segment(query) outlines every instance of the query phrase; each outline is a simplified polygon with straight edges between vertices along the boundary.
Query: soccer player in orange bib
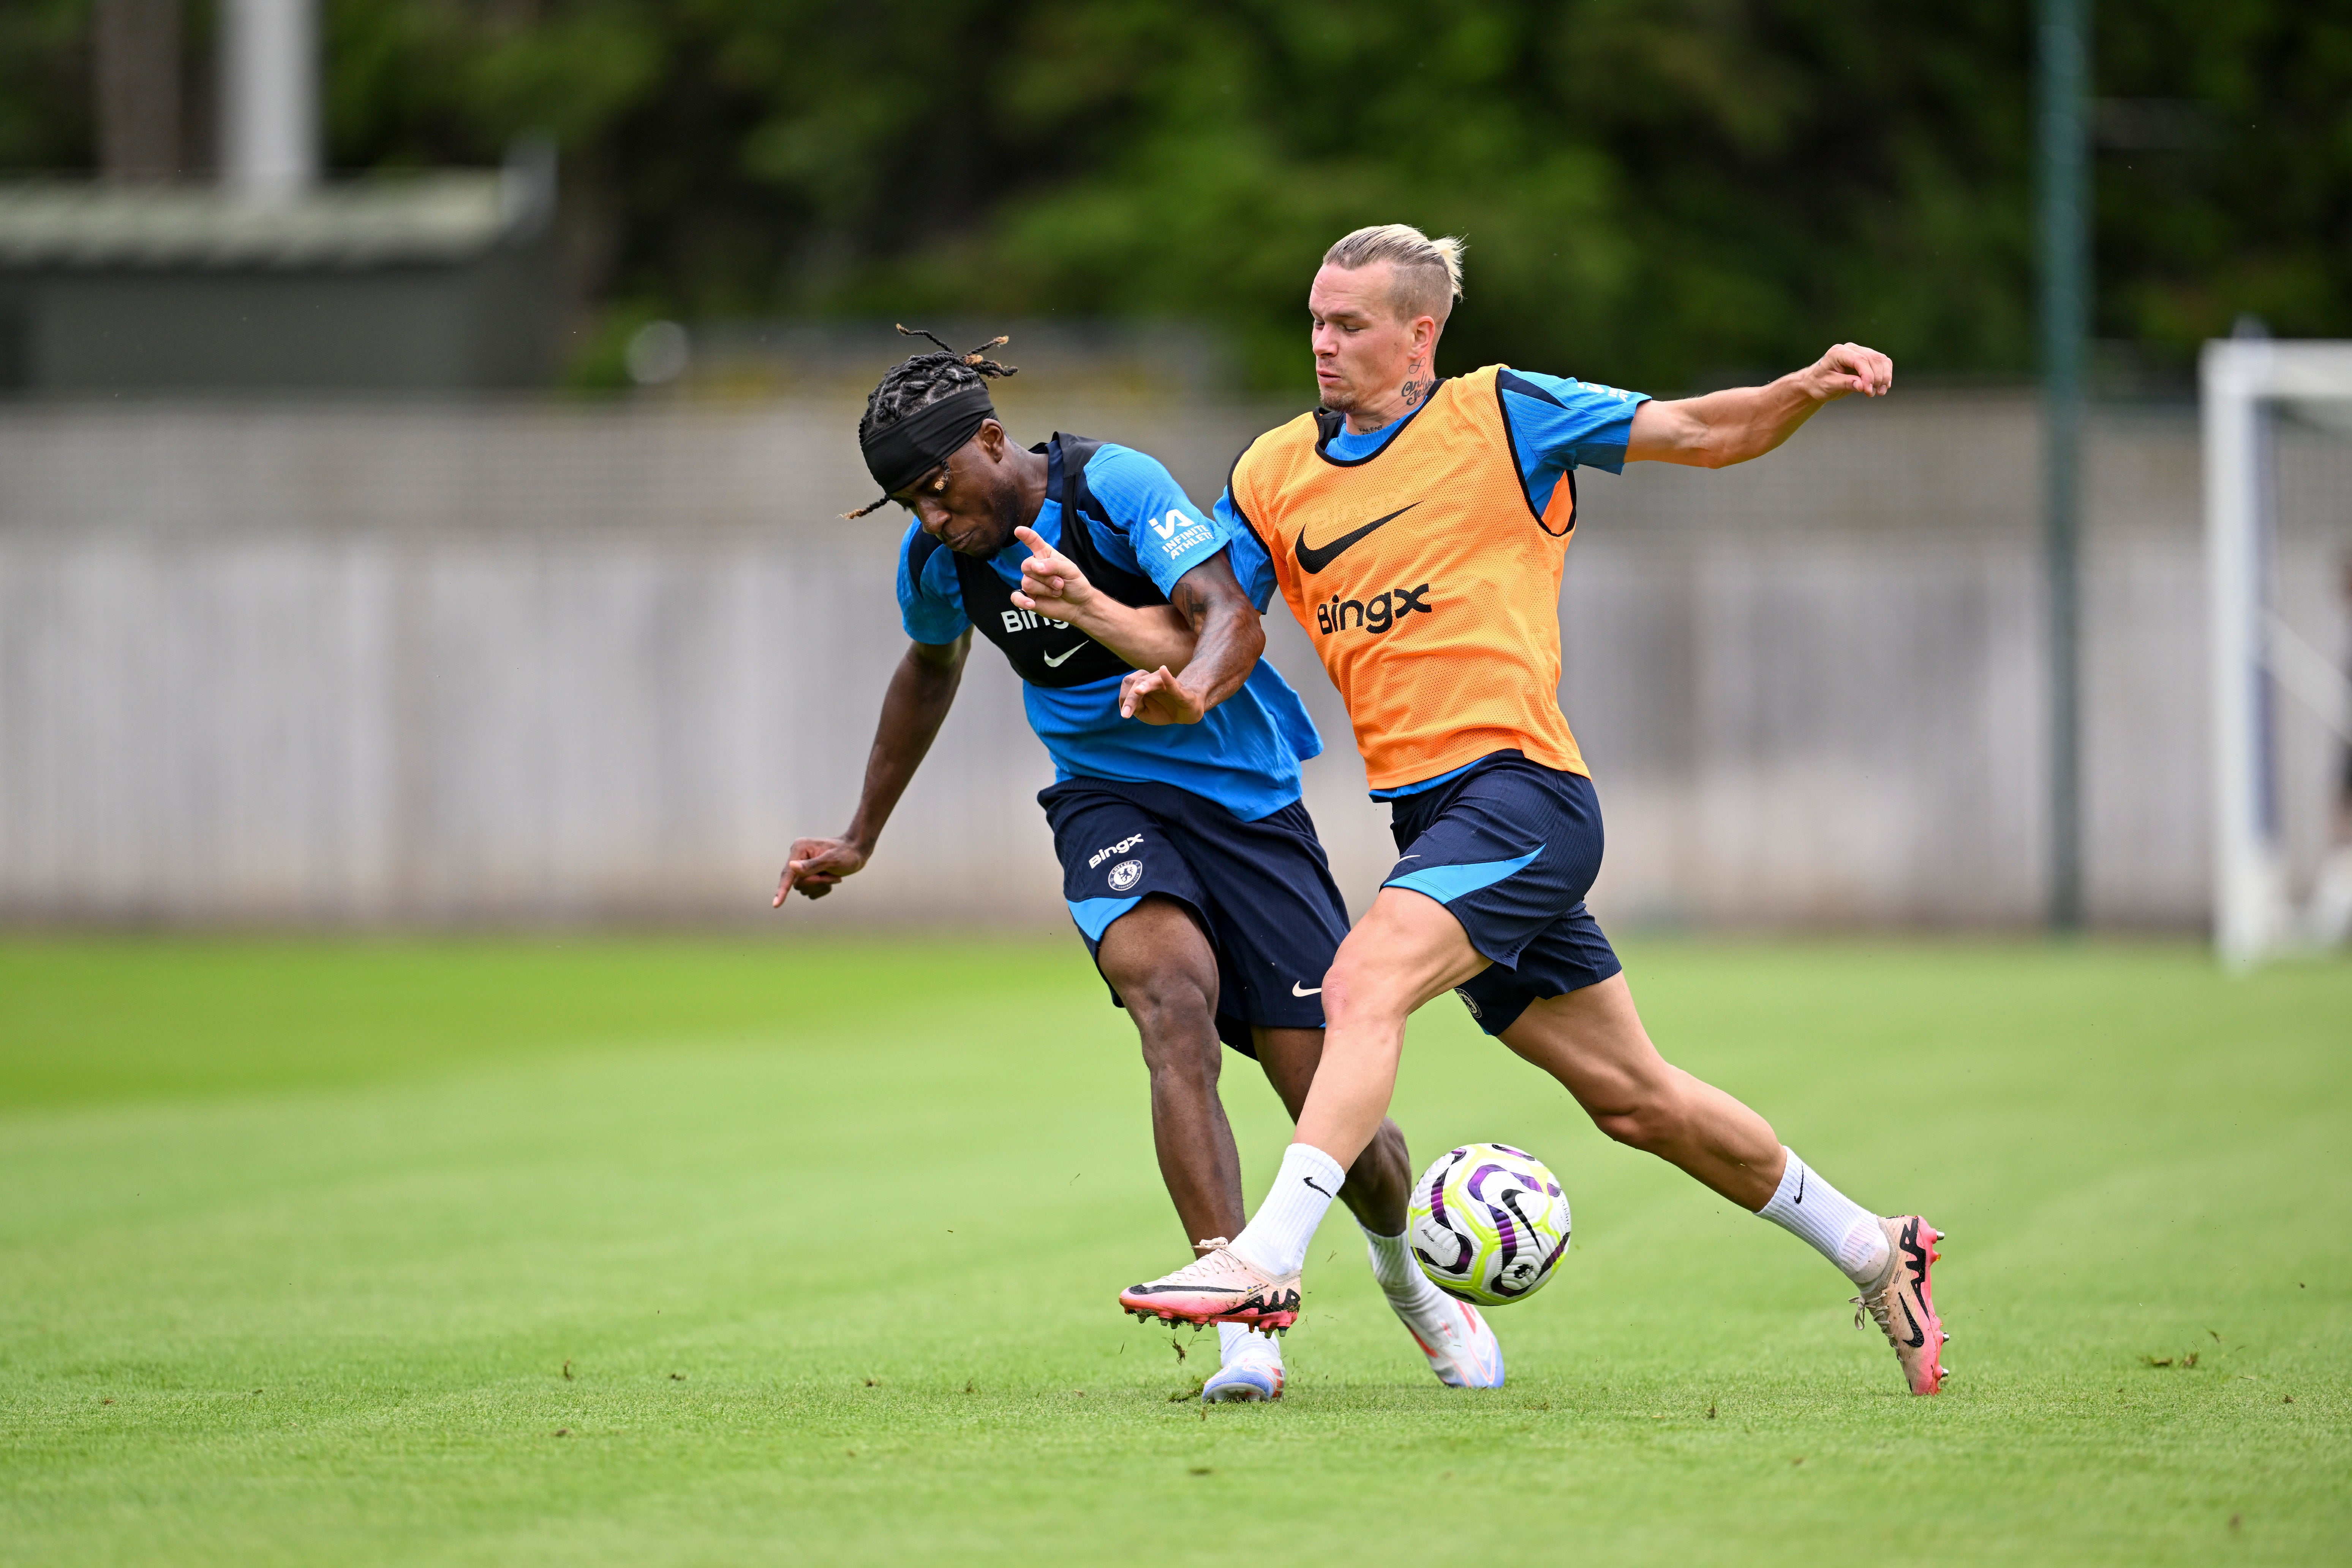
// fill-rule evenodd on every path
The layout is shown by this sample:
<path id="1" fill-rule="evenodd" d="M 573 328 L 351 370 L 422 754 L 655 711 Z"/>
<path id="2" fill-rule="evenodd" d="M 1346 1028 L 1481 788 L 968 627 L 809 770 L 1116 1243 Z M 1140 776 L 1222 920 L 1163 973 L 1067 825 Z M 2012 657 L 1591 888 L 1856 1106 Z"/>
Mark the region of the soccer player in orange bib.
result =
<path id="1" fill-rule="evenodd" d="M 1183 1268 L 1121 1293 L 1127 1310 L 1281 1329 L 1294 1320 L 1308 1239 L 1391 1104 L 1408 1015 L 1451 988 L 1487 1032 L 1559 1080 L 1605 1133 L 1667 1160 L 1714 1191 L 1804 1238 L 1845 1273 L 1894 1348 L 1912 1393 L 1934 1394 L 1946 1375 L 1929 1275 L 1941 1235 L 1917 1215 L 1882 1217 L 1850 1200 L 1787 1149 L 1758 1112 L 1664 1060 L 1645 1032 L 1614 953 L 1582 900 L 1600 867 L 1603 834 L 1593 785 L 1556 698 L 1560 673 L 1558 593 L 1576 510 L 1575 470 L 1647 459 L 1717 468 L 1768 454 L 1827 401 L 1888 392 L 1894 368 L 1885 354 L 1849 342 L 1771 384 L 1673 402 L 1496 365 L 1443 380 L 1433 371 L 1438 337 L 1461 288 L 1461 243 L 1396 224 L 1358 230 L 1330 247 L 1308 296 L 1320 408 L 1262 436 L 1237 460 L 1219 513 L 1258 537 L 1268 565 L 1247 588 L 1262 605 L 1277 584 L 1346 700 L 1375 799 L 1389 802 L 1400 860 L 1335 957 L 1322 985 L 1328 1032 L 1318 1071 L 1276 1183 L 1240 1236 Z M 1129 675 L 1121 707 L 1150 721 L 1169 721 L 1165 670 Z"/>

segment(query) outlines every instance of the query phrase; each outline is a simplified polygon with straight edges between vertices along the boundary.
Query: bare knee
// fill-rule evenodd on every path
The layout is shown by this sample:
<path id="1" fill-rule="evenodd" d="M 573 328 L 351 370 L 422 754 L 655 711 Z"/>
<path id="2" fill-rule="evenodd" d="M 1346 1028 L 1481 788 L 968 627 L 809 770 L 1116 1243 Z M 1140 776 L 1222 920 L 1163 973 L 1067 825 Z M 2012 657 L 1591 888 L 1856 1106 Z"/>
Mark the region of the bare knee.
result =
<path id="1" fill-rule="evenodd" d="M 1594 1124 L 1608 1136 L 1618 1142 L 1646 1152 L 1658 1152 L 1672 1141 L 1670 1127 L 1652 1108 L 1637 1108 L 1624 1110 L 1597 1111 L 1591 1116 Z"/>
<path id="2" fill-rule="evenodd" d="M 1586 1106 L 1594 1125 L 1614 1141 L 1654 1155 L 1681 1145 L 1690 1123 L 1683 1100 L 1672 1081 L 1628 1086 L 1601 1102 Z"/>
<path id="3" fill-rule="evenodd" d="M 1215 1029 L 1213 999 L 1190 976 L 1156 971 L 1119 985 L 1119 993 L 1139 1034 L 1145 1063 L 1155 1079 L 1170 1075 L 1214 1084 L 1222 1068 L 1221 1044 Z"/>
<path id="4" fill-rule="evenodd" d="M 1393 972 L 1343 945 L 1324 980 L 1323 999 L 1328 1028 L 1362 1027 L 1385 1022 L 1402 1023 L 1417 999 L 1397 984 Z"/>
<path id="5" fill-rule="evenodd" d="M 1213 953 L 1190 911 L 1171 900 L 1155 895 L 1109 926 L 1097 952 L 1099 968 L 1137 1026 L 1147 1064 L 1156 1081 L 1170 1073 L 1214 1084 L 1222 1064 L 1215 1024 L 1218 980 Z"/>

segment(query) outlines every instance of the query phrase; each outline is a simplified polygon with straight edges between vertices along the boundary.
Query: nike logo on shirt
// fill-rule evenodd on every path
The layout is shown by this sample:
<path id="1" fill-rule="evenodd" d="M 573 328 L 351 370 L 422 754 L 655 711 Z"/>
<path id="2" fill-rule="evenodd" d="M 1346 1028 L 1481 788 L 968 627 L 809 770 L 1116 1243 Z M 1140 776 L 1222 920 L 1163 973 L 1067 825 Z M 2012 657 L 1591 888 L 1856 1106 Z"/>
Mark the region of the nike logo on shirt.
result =
<path id="1" fill-rule="evenodd" d="M 1347 550 L 1381 526 L 1419 504 L 1415 502 L 1378 519 L 1320 547 L 1310 546 L 1305 539 L 1303 529 L 1294 542 L 1295 558 L 1303 571 L 1310 574 L 1318 574 Z"/>
<path id="2" fill-rule="evenodd" d="M 1083 643 L 1074 647 L 1058 657 L 1051 655 L 1044 655 L 1044 661 L 1048 668 L 1055 668 L 1066 661 L 1084 647 Z"/>
<path id="3" fill-rule="evenodd" d="M 1320 994 L 1321 986 L 1310 989 L 1302 987 L 1297 982 L 1294 981 L 1292 989 L 1294 996 L 1302 998 Z"/>

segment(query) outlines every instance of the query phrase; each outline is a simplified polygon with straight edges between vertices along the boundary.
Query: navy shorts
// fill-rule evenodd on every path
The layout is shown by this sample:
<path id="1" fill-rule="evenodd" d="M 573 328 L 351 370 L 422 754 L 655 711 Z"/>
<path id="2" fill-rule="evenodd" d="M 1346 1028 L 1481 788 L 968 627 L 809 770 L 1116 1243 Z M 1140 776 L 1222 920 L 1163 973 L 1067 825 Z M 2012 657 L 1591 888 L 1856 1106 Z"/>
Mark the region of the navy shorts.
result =
<path id="1" fill-rule="evenodd" d="M 1297 801 L 1255 821 L 1243 821 L 1212 800 L 1170 784 L 1081 777 L 1060 782 L 1040 793 L 1065 871 L 1065 900 L 1092 954 L 1110 923 L 1153 893 L 1177 900 L 1197 917 L 1215 951 L 1221 982 L 1216 1023 L 1221 1040 L 1255 1057 L 1250 1027 L 1323 1028 L 1322 979 L 1349 928 L 1348 916 L 1307 809 Z"/>
<path id="2" fill-rule="evenodd" d="M 1474 949 L 1492 964 L 1456 990 L 1484 1031 L 1495 1036 L 1509 1026 L 1531 1003 L 1597 984 L 1621 972 L 1622 965 L 1583 900 L 1602 862 L 1603 833 L 1595 790 L 1588 778 L 1503 752 L 1436 788 L 1392 800 L 1392 833 L 1402 857 L 1383 885 L 1420 891 L 1442 904 L 1461 922 Z"/>

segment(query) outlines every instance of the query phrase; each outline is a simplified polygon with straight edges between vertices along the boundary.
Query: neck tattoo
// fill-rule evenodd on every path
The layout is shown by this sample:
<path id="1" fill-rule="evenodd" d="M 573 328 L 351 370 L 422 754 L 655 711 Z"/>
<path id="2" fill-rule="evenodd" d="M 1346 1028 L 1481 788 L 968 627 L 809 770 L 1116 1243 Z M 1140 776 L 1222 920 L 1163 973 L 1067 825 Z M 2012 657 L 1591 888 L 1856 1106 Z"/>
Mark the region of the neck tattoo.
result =
<path id="1" fill-rule="evenodd" d="M 1401 395 L 1407 409 L 1418 407 L 1433 393 L 1435 383 L 1427 374 L 1426 367 L 1417 360 L 1408 367 L 1408 374 L 1400 389 Z"/>

